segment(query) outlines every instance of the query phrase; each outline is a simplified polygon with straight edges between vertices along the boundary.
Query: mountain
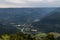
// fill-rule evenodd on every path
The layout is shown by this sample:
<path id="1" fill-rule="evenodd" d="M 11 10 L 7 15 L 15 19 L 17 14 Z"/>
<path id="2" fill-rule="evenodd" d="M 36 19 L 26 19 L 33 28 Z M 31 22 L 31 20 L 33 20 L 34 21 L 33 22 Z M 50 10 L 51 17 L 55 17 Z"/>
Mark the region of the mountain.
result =
<path id="1" fill-rule="evenodd" d="M 5 24 L 14 23 L 19 24 L 23 24 L 28 22 L 32 22 L 36 19 L 40 19 L 47 15 L 48 13 L 56 9 L 54 8 L 0 8 L 0 23 Z"/>
<path id="2" fill-rule="evenodd" d="M 50 16 L 48 18 L 46 16 L 50 14 L 53 14 L 53 13 L 50 13 L 56 10 L 56 9 L 59 9 L 59 8 L 0 8 L 0 33 L 5 33 L 6 32 L 6 33 L 15 33 L 16 31 L 20 31 L 20 29 L 21 27 L 20 27 L 20 24 L 26 24 L 26 23 L 31 23 L 34 22 L 33 24 L 34 28 L 37 28 L 39 31 L 43 31 L 44 33 L 45 31 L 47 32 L 51 30 L 51 31 L 54 31 L 54 29 L 53 28 L 55 28 L 54 26 L 53 28 L 52 27 L 48 27 L 48 26 L 52 26 L 53 24 L 51 25 L 50 23 L 48 26 L 47 25 L 44 25 L 44 23 L 47 22 L 45 20 L 48 19 Z M 37 24 L 35 25 L 35 22 L 37 22 Z M 16 26 L 17 24 L 19 27 Z M 58 30 L 60 29 L 57 27 Z M 16 29 L 18 28 L 19 30 Z M 41 20 L 40 22 L 39 20 Z M 39 21 L 38 23 L 37 21 Z M 58 16 L 59 14 L 57 15 Z M 40 24 L 40 23 L 42 23 Z M 45 19 L 44 19 L 45 18 Z M 49 21 L 50 22 L 50 21 Z M 59 22 L 59 21 L 58 21 Z M 19 24 L 19 25 L 18 24 Z M 15 26 L 14 26 L 15 25 Z M 51 28 L 52 28 L 52 29 Z M 50 29 L 50 30 L 49 30 Z M 47 30 L 48 30 L 48 31 Z"/>
<path id="3" fill-rule="evenodd" d="M 60 34 L 60 8 L 58 9 L 53 10 L 55 11 L 50 12 L 50 14 L 49 14 L 39 21 L 37 22 L 32 23 L 32 24 L 36 30 L 37 27 L 38 31 L 44 32 L 48 33 L 46 32 L 59 32 Z"/>
<path id="4" fill-rule="evenodd" d="M 11 25 L 6 25 L 0 24 L 0 34 L 6 33 L 10 34 L 11 33 L 16 33 L 17 32 L 17 28 Z"/>

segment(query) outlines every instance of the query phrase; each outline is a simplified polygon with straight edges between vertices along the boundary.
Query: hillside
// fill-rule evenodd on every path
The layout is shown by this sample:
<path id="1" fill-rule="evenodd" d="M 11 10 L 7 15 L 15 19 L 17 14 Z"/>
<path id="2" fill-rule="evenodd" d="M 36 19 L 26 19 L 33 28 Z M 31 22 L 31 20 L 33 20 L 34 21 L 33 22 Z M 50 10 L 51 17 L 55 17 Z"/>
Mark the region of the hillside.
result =
<path id="1" fill-rule="evenodd" d="M 8 34 L 17 32 L 17 28 L 11 25 L 6 25 L 0 24 L 0 34 L 7 33 L 8 33 Z"/>
<path id="2" fill-rule="evenodd" d="M 57 9 L 52 12 L 50 13 L 52 14 L 49 14 L 41 20 L 37 22 L 35 22 L 32 24 L 36 29 L 37 27 L 38 31 L 45 32 L 59 32 L 60 34 L 60 10 L 59 12 L 60 9 Z"/>
<path id="3" fill-rule="evenodd" d="M 4 24 L 14 23 L 19 24 L 23 24 L 28 22 L 32 22 L 36 19 L 40 19 L 45 16 L 50 12 L 54 10 L 56 8 L 0 8 L 0 21 L 2 24 L 6 23 Z"/>

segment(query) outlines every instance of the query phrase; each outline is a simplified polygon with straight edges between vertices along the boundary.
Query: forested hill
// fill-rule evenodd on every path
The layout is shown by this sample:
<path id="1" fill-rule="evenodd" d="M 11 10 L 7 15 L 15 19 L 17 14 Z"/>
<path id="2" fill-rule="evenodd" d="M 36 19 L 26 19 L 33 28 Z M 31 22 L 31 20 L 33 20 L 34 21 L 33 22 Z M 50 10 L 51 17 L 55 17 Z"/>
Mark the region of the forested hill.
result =
<path id="1" fill-rule="evenodd" d="M 39 31 L 46 32 L 59 32 L 60 34 L 60 9 L 57 9 L 52 12 L 50 13 L 52 14 L 49 14 L 41 20 L 37 22 L 35 22 L 31 25 L 34 25 L 35 28 L 38 28 Z"/>
<path id="2" fill-rule="evenodd" d="M 47 15 L 49 13 L 56 9 L 57 8 L 0 8 L 0 22 L 4 24 L 5 22 L 5 24 L 8 23 L 6 24 L 13 23 L 18 23 L 22 24 L 27 22 L 31 22 L 37 19 L 40 19 Z"/>

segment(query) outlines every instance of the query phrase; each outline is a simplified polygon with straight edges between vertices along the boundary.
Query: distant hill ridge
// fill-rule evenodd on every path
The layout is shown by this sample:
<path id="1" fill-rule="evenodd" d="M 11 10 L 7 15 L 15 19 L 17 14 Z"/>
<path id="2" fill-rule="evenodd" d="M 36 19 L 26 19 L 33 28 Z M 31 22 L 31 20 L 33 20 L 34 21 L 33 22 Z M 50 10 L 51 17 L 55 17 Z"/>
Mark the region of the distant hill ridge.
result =
<path id="1" fill-rule="evenodd" d="M 51 12 L 50 13 L 52 14 L 48 15 L 41 20 L 32 24 L 32 26 L 33 24 L 35 28 L 38 28 L 38 31 L 45 32 L 59 32 L 60 34 L 60 8 L 55 10 Z"/>

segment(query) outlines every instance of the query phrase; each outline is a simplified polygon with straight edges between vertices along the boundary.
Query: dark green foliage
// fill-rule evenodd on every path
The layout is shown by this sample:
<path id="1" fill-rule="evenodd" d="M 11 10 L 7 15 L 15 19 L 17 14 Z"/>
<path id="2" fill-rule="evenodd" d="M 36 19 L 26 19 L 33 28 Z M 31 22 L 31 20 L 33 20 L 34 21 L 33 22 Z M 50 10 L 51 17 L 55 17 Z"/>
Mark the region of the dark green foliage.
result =
<path id="1" fill-rule="evenodd" d="M 29 34 L 17 33 L 13 34 L 10 35 L 10 40 L 33 40 L 32 36 Z"/>
<path id="2" fill-rule="evenodd" d="M 0 35 L 0 40 L 56 40 L 56 37 L 55 39 L 54 34 L 47 34 L 46 36 L 38 37 L 30 34 L 26 34 L 19 32 L 12 34 L 4 34 Z"/>
<path id="3" fill-rule="evenodd" d="M 48 34 L 45 38 L 44 40 L 56 40 L 56 39 L 53 34 Z"/>
<path id="4" fill-rule="evenodd" d="M 56 39 L 59 40 L 60 40 L 60 36 Z"/>

